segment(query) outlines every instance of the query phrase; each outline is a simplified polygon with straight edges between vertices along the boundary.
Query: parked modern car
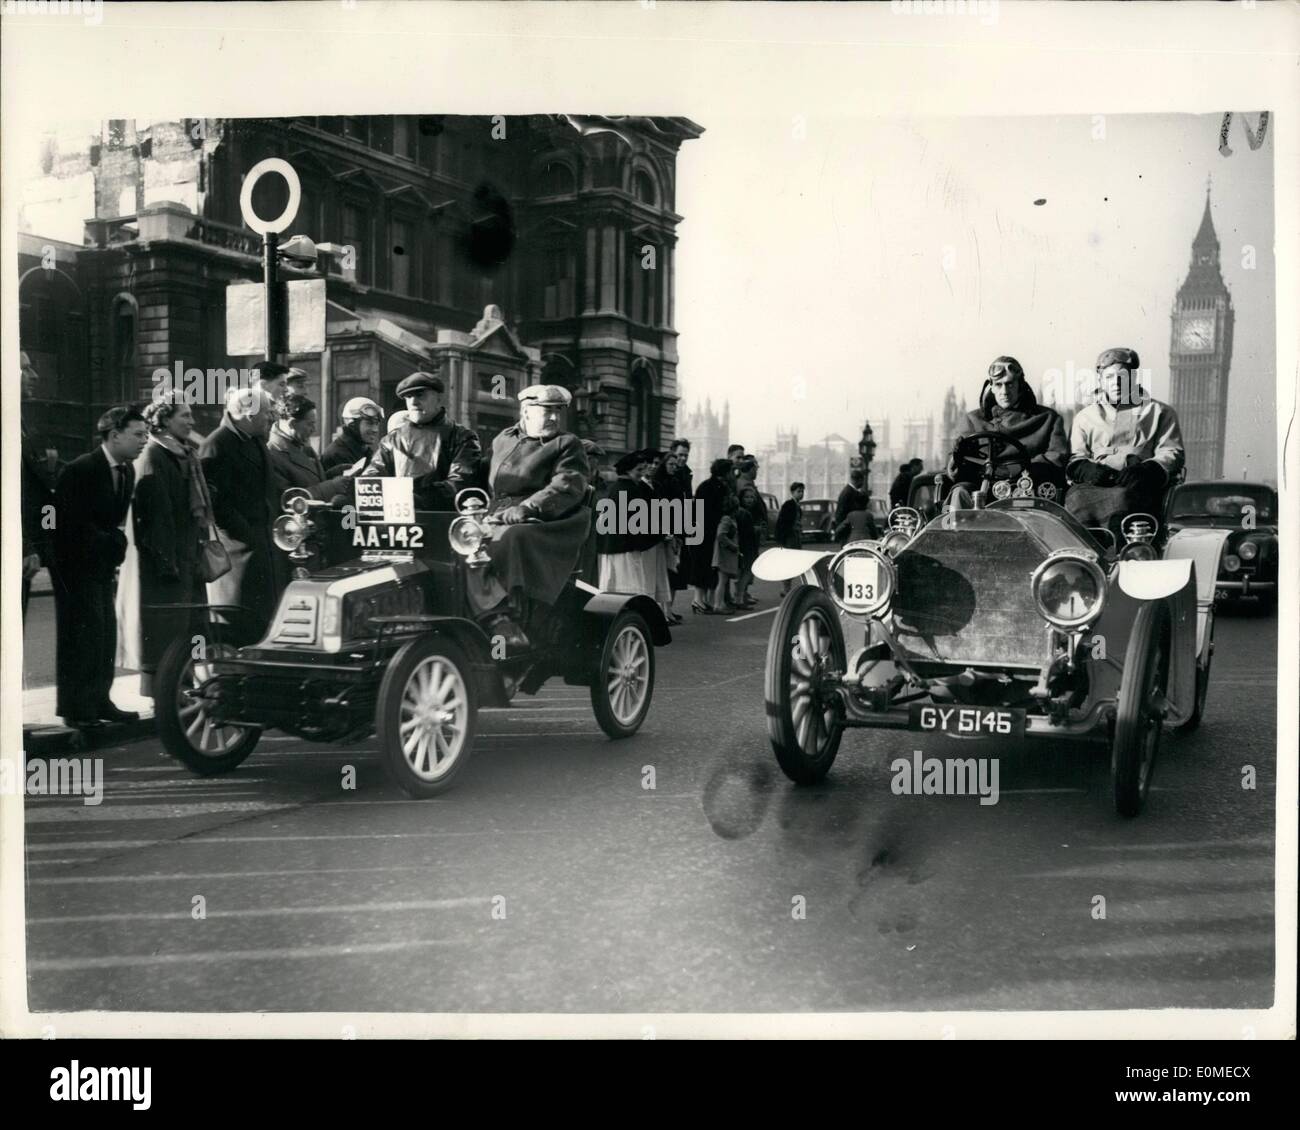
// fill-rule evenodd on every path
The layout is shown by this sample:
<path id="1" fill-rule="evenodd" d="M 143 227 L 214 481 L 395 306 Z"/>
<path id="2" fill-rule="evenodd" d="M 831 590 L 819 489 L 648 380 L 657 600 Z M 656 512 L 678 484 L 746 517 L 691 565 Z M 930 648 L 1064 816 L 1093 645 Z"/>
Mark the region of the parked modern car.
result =
<path id="1" fill-rule="evenodd" d="M 806 542 L 828 542 L 832 540 L 832 522 L 836 501 L 828 499 L 805 499 L 801 504 L 802 517 L 801 524 L 802 539 Z"/>
<path id="2" fill-rule="evenodd" d="M 1219 601 L 1253 599 L 1264 609 L 1276 609 L 1279 570 L 1278 493 L 1272 486 L 1257 482 L 1216 480 L 1185 482 L 1172 493 L 1166 509 L 1165 523 L 1170 535 L 1187 528 L 1210 528 L 1228 531 L 1228 539 L 1217 573 L 1215 597 Z"/>

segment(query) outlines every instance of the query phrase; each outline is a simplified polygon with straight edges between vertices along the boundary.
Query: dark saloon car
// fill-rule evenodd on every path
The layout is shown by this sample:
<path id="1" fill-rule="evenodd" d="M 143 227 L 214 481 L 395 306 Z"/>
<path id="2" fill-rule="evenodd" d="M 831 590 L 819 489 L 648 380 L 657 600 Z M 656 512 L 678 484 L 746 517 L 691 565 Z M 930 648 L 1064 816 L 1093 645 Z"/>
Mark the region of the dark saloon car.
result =
<path id="1" fill-rule="evenodd" d="M 801 534 L 804 542 L 828 542 L 832 540 L 832 531 L 831 527 L 836 501 L 828 499 L 806 499 L 801 504 L 802 517 L 801 522 Z"/>
<path id="2" fill-rule="evenodd" d="M 1171 534 L 1185 528 L 1214 528 L 1231 531 L 1220 562 L 1215 598 L 1222 601 L 1256 597 L 1263 608 L 1276 608 L 1278 580 L 1278 495 L 1274 488 L 1264 483 L 1240 481 L 1217 480 L 1186 482 L 1174 491 L 1168 503 L 1166 525 Z"/>

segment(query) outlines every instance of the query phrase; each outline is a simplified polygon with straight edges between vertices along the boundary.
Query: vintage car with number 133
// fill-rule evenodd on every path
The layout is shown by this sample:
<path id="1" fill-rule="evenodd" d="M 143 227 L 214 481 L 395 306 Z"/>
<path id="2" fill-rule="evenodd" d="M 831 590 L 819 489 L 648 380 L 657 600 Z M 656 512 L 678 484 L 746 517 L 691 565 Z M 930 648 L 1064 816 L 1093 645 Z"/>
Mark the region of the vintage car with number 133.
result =
<path id="1" fill-rule="evenodd" d="M 828 773 L 847 728 L 891 728 L 969 739 L 1097 739 L 1110 742 L 1114 805 L 1119 813 L 1133 817 L 1144 807 L 1162 729 L 1198 726 L 1205 705 L 1212 651 L 1214 582 L 1226 532 L 1185 529 L 1169 538 L 1161 554 L 1155 544 L 1158 523 L 1149 515 L 1130 515 L 1124 525 L 1126 545 L 1116 548 L 1109 532 L 1089 530 L 1055 502 L 1027 495 L 962 509 L 956 500 L 926 524 L 915 508 L 895 508 L 885 538 L 849 543 L 837 552 L 771 548 L 755 562 L 755 576 L 770 580 L 802 579 L 780 606 L 768 640 L 765 692 L 769 737 L 782 771 L 797 783 L 815 783 Z M 863 624 L 863 642 L 849 655 L 841 615 Z"/>

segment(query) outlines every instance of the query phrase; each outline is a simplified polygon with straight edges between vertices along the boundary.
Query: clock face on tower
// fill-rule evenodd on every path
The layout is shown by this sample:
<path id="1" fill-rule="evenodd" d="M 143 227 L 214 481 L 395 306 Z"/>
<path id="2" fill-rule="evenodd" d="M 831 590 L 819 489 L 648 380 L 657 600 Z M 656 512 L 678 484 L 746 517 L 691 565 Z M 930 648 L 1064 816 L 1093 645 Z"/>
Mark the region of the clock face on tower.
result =
<path id="1" fill-rule="evenodd" d="M 1182 320 L 1179 327 L 1178 339 L 1181 350 L 1187 352 L 1205 352 L 1214 348 L 1214 332 L 1215 326 L 1213 317 L 1190 317 Z"/>

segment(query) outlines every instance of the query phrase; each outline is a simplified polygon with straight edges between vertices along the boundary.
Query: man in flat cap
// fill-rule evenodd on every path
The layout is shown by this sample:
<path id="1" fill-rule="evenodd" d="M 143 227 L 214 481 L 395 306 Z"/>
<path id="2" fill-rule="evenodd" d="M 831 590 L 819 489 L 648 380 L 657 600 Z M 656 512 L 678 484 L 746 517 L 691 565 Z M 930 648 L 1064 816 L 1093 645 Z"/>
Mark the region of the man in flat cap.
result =
<path id="1" fill-rule="evenodd" d="M 1087 526 L 1108 526 L 1120 540 L 1119 523 L 1130 513 L 1150 513 L 1158 519 L 1164 491 L 1184 465 L 1184 447 L 1176 413 L 1173 408 L 1150 397 L 1138 383 L 1139 359 L 1135 351 L 1124 346 L 1105 350 L 1098 358 L 1099 393 L 1095 402 L 1076 413 L 1072 428 L 1068 474 L 1073 483 L 1066 497 L 1066 508 Z"/>
<path id="2" fill-rule="evenodd" d="M 445 385 L 439 374 L 418 370 L 405 378 L 397 385 L 396 394 L 406 402 L 407 422 L 384 435 L 362 476 L 413 477 L 415 506 L 423 510 L 453 510 L 456 493 L 465 487 L 478 485 L 482 452 L 476 433 L 447 419 Z"/>
<path id="3" fill-rule="evenodd" d="M 563 415 L 572 395 L 559 385 L 532 385 L 519 392 L 520 422 L 503 430 L 494 440 L 488 481 L 494 498 L 488 517 L 490 535 L 484 547 L 492 566 L 480 576 L 482 584 L 469 594 L 482 613 L 497 613 L 502 622 L 490 630 L 502 632 L 511 650 L 528 644 L 519 627 L 537 625 L 545 609 L 553 605 L 578 562 L 593 516 L 587 502 L 588 459 L 579 438 L 563 429 Z"/>
<path id="4" fill-rule="evenodd" d="M 286 393 L 296 393 L 300 395 L 307 395 L 307 383 L 308 375 L 307 371 L 299 367 L 294 366 L 288 368 L 285 377 Z"/>

